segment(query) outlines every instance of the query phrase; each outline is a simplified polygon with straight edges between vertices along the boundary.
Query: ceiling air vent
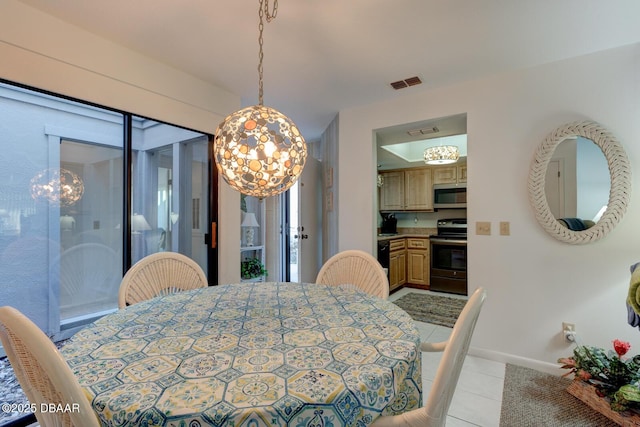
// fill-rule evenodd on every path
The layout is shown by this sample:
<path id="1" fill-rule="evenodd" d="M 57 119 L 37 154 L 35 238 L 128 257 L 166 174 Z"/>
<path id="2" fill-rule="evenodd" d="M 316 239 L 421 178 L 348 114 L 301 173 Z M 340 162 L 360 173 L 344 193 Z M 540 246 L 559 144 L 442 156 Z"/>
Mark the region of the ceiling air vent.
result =
<path id="1" fill-rule="evenodd" d="M 419 77 L 416 76 L 390 83 L 391 86 L 396 90 L 416 85 L 423 83 L 422 82 Z"/>
<path id="2" fill-rule="evenodd" d="M 417 85 L 422 83 L 419 77 L 415 76 L 407 79 L 405 79 L 405 83 L 409 86 L 412 86 Z"/>
<path id="3" fill-rule="evenodd" d="M 414 136 L 430 134 L 439 132 L 438 128 L 434 126 L 434 127 L 410 130 L 406 132 L 411 136 Z"/>

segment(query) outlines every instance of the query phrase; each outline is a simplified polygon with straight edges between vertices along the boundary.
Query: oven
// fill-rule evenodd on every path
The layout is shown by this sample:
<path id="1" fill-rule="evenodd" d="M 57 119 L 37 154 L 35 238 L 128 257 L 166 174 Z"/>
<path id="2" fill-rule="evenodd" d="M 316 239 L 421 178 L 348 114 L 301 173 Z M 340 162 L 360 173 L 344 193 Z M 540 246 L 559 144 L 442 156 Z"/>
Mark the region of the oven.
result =
<path id="1" fill-rule="evenodd" d="M 442 219 L 438 221 L 438 234 L 430 236 L 430 253 L 431 257 L 430 268 L 430 290 L 435 291 L 467 295 L 467 232 L 466 219 Z"/>

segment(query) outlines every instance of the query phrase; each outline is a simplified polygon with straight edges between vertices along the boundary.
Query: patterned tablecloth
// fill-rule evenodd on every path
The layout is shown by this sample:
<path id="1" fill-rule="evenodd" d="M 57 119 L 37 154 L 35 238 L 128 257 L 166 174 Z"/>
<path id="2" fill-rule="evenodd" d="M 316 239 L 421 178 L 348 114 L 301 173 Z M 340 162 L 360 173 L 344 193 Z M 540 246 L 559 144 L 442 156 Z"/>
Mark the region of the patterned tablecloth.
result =
<path id="1" fill-rule="evenodd" d="M 103 425 L 118 426 L 162 425 L 169 426 L 366 426 L 381 414 L 391 415 L 421 406 L 421 362 L 418 333 L 411 318 L 394 304 L 366 294 L 350 286 L 329 287 L 324 285 L 289 283 L 243 283 L 204 288 L 157 298 L 131 306 L 104 317 L 75 335 L 61 351 L 89 396 Z"/>

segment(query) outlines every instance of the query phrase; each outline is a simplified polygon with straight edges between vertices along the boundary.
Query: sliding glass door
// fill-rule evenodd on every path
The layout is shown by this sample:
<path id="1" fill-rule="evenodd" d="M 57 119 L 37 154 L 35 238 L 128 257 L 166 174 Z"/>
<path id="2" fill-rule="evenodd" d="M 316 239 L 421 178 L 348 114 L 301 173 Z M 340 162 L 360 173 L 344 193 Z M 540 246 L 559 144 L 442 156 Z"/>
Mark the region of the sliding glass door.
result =
<path id="1" fill-rule="evenodd" d="M 122 245 L 122 233 L 115 228 L 122 218 L 123 114 L 5 84 L 0 84 L 0 139 L 3 143 L 0 160 L 0 305 L 11 305 L 21 310 L 49 335 L 56 336 L 65 325 L 72 323 L 91 312 L 97 313 L 117 307 L 117 288 L 123 265 L 117 254 Z"/>
<path id="2" fill-rule="evenodd" d="M 0 82 L 0 139 L 3 149 L 0 155 L 0 306 L 10 305 L 19 309 L 55 340 L 67 337 L 74 329 L 117 307 L 117 295 L 121 277 L 128 267 L 146 255 L 163 251 L 180 252 L 196 260 L 208 275 L 211 283 L 217 283 L 217 251 L 204 243 L 217 216 L 216 185 L 210 185 L 209 135 L 167 124 Z"/>
<path id="3" fill-rule="evenodd" d="M 132 137 L 133 147 L 132 200 L 132 262 L 134 263 L 143 257 L 156 252 L 169 251 L 180 252 L 194 259 L 207 272 L 208 247 L 205 243 L 208 221 L 209 192 L 208 177 L 208 139 L 206 135 L 155 121 L 134 117 Z"/>

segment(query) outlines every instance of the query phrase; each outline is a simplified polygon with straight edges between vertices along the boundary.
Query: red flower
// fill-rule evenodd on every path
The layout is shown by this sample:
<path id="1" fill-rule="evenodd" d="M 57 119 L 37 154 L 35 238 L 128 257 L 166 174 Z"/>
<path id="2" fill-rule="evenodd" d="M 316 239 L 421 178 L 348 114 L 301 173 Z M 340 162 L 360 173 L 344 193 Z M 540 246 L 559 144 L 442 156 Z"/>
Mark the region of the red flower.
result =
<path id="1" fill-rule="evenodd" d="M 630 343 L 622 341 L 621 341 L 617 339 L 613 341 L 613 345 L 615 352 L 619 355 L 617 356 L 621 357 L 627 353 L 630 348 Z"/>

